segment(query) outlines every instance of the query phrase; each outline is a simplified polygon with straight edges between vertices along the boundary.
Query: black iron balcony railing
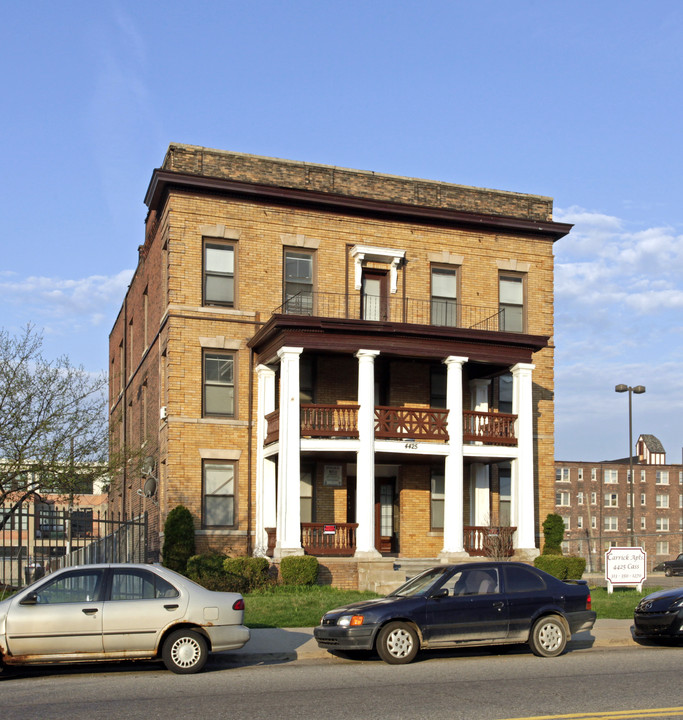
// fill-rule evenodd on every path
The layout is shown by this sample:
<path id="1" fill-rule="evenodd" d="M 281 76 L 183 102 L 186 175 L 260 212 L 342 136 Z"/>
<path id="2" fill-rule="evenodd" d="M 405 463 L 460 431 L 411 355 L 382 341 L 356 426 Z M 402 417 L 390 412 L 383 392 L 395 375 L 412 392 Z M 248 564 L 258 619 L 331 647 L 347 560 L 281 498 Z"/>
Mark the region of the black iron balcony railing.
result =
<path id="1" fill-rule="evenodd" d="M 504 329 L 504 309 L 464 305 L 455 301 L 439 299 L 417 299 L 392 296 L 387 298 L 376 296 L 364 296 L 360 293 L 299 292 L 273 311 L 274 315 L 292 315 L 344 319 L 360 319 L 365 320 L 496 331 Z"/>

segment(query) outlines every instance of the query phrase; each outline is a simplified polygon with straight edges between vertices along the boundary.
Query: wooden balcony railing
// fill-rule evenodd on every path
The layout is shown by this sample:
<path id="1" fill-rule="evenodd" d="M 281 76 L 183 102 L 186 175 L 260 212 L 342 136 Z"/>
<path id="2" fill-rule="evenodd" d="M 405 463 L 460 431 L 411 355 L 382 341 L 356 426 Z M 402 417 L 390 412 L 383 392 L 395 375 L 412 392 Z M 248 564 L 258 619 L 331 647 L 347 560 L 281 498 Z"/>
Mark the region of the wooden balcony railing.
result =
<path id="1" fill-rule="evenodd" d="M 493 527 L 483 526 L 464 526 L 464 549 L 471 556 L 489 557 L 493 559 L 508 557 L 514 554 L 513 537 L 516 527 L 500 526 Z"/>
<path id="2" fill-rule="evenodd" d="M 512 414 L 469 411 L 463 411 L 463 438 L 464 442 L 479 442 L 487 444 L 506 445 L 517 445 L 517 440 L 514 431 L 514 427 L 517 416 Z"/>
<path id="3" fill-rule="evenodd" d="M 359 405 L 336 405 L 302 404 L 300 408 L 301 430 L 301 437 L 358 437 L 358 413 Z"/>
<path id="4" fill-rule="evenodd" d="M 319 523 L 301 523 L 301 542 L 306 554 L 320 556 L 354 556 L 356 548 L 356 535 L 357 523 L 335 523 L 331 524 Z"/>
<path id="5" fill-rule="evenodd" d="M 424 409 L 387 407 L 377 406 L 375 410 L 375 438 L 394 439 L 437 440 L 443 442 L 448 442 L 447 421 L 448 411 L 441 409 Z"/>
<path id="6" fill-rule="evenodd" d="M 413 440 L 447 442 L 449 438 L 447 425 L 448 411 L 443 409 L 394 407 L 378 406 L 375 410 L 375 437 L 384 439 Z M 301 427 L 301 436 L 310 438 L 331 437 L 358 438 L 358 405 L 334 405 L 302 404 L 300 409 Z M 514 429 L 517 416 L 512 414 L 465 411 L 463 415 L 463 441 L 495 445 L 517 445 Z M 279 410 L 266 414 L 267 428 L 265 445 L 279 440 Z"/>

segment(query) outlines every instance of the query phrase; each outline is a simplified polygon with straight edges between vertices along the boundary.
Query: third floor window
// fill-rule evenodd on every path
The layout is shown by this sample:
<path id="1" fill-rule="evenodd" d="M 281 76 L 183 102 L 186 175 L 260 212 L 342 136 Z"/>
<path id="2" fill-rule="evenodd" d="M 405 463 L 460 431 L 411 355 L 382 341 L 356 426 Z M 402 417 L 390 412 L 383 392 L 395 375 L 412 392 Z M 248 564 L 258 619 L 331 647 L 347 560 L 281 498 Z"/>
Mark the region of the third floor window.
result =
<path id="1" fill-rule="evenodd" d="M 217 305 L 234 306 L 235 253 L 233 245 L 214 243 L 206 243 L 204 250 L 204 305 Z"/>
<path id="2" fill-rule="evenodd" d="M 284 277 L 283 282 L 285 309 L 287 313 L 302 315 L 311 315 L 313 311 L 313 253 L 286 250 L 284 257 Z"/>
<path id="3" fill-rule="evenodd" d="M 500 329 L 504 331 L 513 332 L 524 332 L 525 327 L 524 318 L 524 280 L 522 276 L 514 275 L 501 275 L 499 278 L 499 308 L 501 311 Z"/>
<path id="4" fill-rule="evenodd" d="M 439 326 L 448 326 L 453 327 L 457 326 L 457 277 L 455 268 L 432 267 L 431 272 L 431 324 Z"/>

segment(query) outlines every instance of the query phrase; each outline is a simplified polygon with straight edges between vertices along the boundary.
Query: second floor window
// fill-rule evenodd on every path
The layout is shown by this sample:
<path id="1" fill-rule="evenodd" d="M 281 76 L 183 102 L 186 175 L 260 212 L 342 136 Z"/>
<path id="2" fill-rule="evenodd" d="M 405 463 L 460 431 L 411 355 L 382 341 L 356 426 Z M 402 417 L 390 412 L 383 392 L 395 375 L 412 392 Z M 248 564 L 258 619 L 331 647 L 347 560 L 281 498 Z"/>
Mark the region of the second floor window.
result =
<path id="1" fill-rule="evenodd" d="M 606 502 L 604 503 L 606 507 L 618 507 L 618 495 L 615 493 L 606 493 L 604 497 Z"/>
<path id="2" fill-rule="evenodd" d="M 665 494 L 657 494 L 655 498 L 655 508 L 669 508 L 669 496 Z"/>
<path id="3" fill-rule="evenodd" d="M 206 243 L 204 253 L 204 305 L 217 305 L 234 306 L 235 253 L 232 245 L 213 243 Z"/>
<path id="4" fill-rule="evenodd" d="M 431 325 L 457 327 L 457 283 L 456 270 L 451 268 L 433 267 L 431 271 Z"/>
<path id="5" fill-rule="evenodd" d="M 657 470 L 656 473 L 656 484 L 661 485 L 669 485 L 669 471 L 661 471 Z"/>
<path id="6" fill-rule="evenodd" d="M 510 275 L 501 275 L 499 278 L 499 309 L 502 310 L 500 324 L 501 330 L 511 332 L 524 332 L 524 285 L 522 276 Z"/>
<path id="7" fill-rule="evenodd" d="M 203 400 L 204 406 L 203 411 L 205 416 L 219 416 L 234 417 L 235 413 L 234 360 L 234 355 L 214 353 L 206 353 L 204 357 L 204 396 Z"/>
<path id="8" fill-rule="evenodd" d="M 203 497 L 202 520 L 204 527 L 229 527 L 235 525 L 235 484 L 236 468 L 233 462 L 205 462 L 203 469 Z"/>
<path id="9" fill-rule="evenodd" d="M 618 469 L 604 469 L 604 482 L 607 484 L 613 484 L 618 483 Z"/>
<path id="10" fill-rule="evenodd" d="M 308 252 L 298 252 L 286 250 L 284 258 L 284 291 L 285 313 L 305 315 L 312 315 L 313 311 L 313 254 Z"/>
<path id="11" fill-rule="evenodd" d="M 556 481 L 564 481 L 569 482 L 570 478 L 570 473 L 569 468 L 560 467 L 556 467 Z"/>
<path id="12" fill-rule="evenodd" d="M 444 500 L 445 496 L 444 483 L 444 477 L 443 473 L 432 470 L 431 477 L 431 529 L 442 530 L 444 527 Z"/>

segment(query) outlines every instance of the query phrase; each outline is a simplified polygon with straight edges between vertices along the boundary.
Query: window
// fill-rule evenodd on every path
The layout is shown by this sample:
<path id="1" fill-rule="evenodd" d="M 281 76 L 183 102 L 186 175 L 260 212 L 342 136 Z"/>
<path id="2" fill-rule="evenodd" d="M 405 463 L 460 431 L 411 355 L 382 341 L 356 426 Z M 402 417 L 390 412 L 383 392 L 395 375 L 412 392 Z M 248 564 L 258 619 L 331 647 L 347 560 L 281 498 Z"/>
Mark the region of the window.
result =
<path id="1" fill-rule="evenodd" d="M 502 374 L 498 379 L 499 397 L 498 406 L 499 412 L 511 414 L 512 412 L 513 379 L 511 373 Z"/>
<path id="2" fill-rule="evenodd" d="M 591 519 L 591 528 L 593 529 L 597 529 L 597 518 L 594 516 L 592 516 Z"/>
<path id="3" fill-rule="evenodd" d="M 604 498 L 604 503 L 605 507 L 618 507 L 618 497 L 617 493 L 605 493 Z"/>
<path id="4" fill-rule="evenodd" d="M 204 404 L 203 411 L 205 416 L 218 416 L 235 417 L 234 358 L 232 354 L 206 353 L 204 357 Z"/>
<path id="5" fill-rule="evenodd" d="M 511 467 L 510 463 L 503 463 L 499 465 L 499 522 L 501 526 L 509 527 L 511 524 Z"/>
<path id="6" fill-rule="evenodd" d="M 631 471 L 629 468 L 626 472 L 627 478 L 627 483 L 629 483 L 630 484 L 632 480 L 631 479 Z"/>
<path id="7" fill-rule="evenodd" d="M 457 277 L 455 268 L 432 267 L 431 272 L 431 325 L 457 327 Z"/>
<path id="8" fill-rule="evenodd" d="M 656 546 L 656 555 L 669 555 L 669 541 L 657 541 Z"/>
<path id="9" fill-rule="evenodd" d="M 597 468 L 591 468 L 591 481 L 596 481 L 597 479 Z"/>
<path id="10" fill-rule="evenodd" d="M 583 516 L 578 516 L 577 519 L 577 528 L 579 529 L 583 529 L 584 525 L 583 524 Z"/>
<path id="11" fill-rule="evenodd" d="M 446 368 L 443 364 L 438 366 L 432 366 L 430 369 L 430 407 L 446 409 L 446 391 L 447 381 Z"/>
<path id="12" fill-rule="evenodd" d="M 656 518 L 656 528 L 655 528 L 657 532 L 669 532 L 669 518 L 665 517 L 663 518 Z"/>
<path id="13" fill-rule="evenodd" d="M 645 516 L 641 516 L 640 520 L 641 530 L 646 530 L 646 525 L 647 525 Z"/>
<path id="14" fill-rule="evenodd" d="M 570 482 L 570 473 L 569 468 L 562 468 L 558 467 L 556 470 L 556 481 L 566 482 Z"/>
<path id="15" fill-rule="evenodd" d="M 583 505 L 584 503 L 584 493 L 581 491 L 580 490 L 577 494 L 577 502 L 579 505 Z"/>
<path id="16" fill-rule="evenodd" d="M 579 481 L 583 481 L 584 477 L 583 476 L 583 468 L 578 468 L 578 479 Z"/>
<path id="17" fill-rule="evenodd" d="M 643 469 L 641 469 L 640 474 L 640 482 L 646 482 L 646 471 Z"/>
<path id="18" fill-rule="evenodd" d="M 570 524 L 570 520 L 571 520 L 570 516 L 561 516 L 564 523 L 564 527 L 566 531 L 571 529 Z"/>
<path id="19" fill-rule="evenodd" d="M 606 484 L 614 484 L 618 483 L 618 469 L 605 469 L 603 477 Z"/>
<path id="20" fill-rule="evenodd" d="M 604 531 L 614 531 L 618 530 L 618 518 L 615 516 L 605 516 L 604 521 Z"/>
<path id="21" fill-rule="evenodd" d="M 119 601 L 138 600 L 164 598 L 179 597 L 179 591 L 164 579 L 152 572 L 144 570 L 115 570 L 112 575 L 111 601 Z"/>
<path id="22" fill-rule="evenodd" d="M 558 491 L 556 494 L 556 506 L 570 506 L 570 492 L 562 492 Z"/>
<path id="23" fill-rule="evenodd" d="M 302 468 L 300 474 L 300 522 L 305 523 L 313 523 L 313 475 L 312 468 Z"/>
<path id="24" fill-rule="evenodd" d="M 546 590 L 545 581 L 530 568 L 519 566 L 504 564 L 503 571 L 504 569 L 506 584 L 506 589 L 508 593 L 528 593 L 541 592 Z"/>
<path id="25" fill-rule="evenodd" d="M 682 494 L 680 495 L 679 496 L 679 503 L 678 507 L 681 509 L 683 509 L 683 494 Z"/>
<path id="26" fill-rule="evenodd" d="M 315 367 L 314 356 L 307 354 L 301 354 L 299 362 L 299 375 L 300 403 L 315 403 Z"/>
<path id="27" fill-rule="evenodd" d="M 524 284 L 522 276 L 514 275 L 500 275 L 499 280 L 499 308 L 501 312 L 500 326 L 502 331 L 515 332 L 524 332 Z"/>
<path id="28" fill-rule="evenodd" d="M 669 508 L 669 496 L 665 494 L 657 494 L 655 498 L 655 508 Z"/>
<path id="29" fill-rule="evenodd" d="M 45 585 L 41 586 L 37 600 L 39 604 L 74 603 L 88 602 L 99 600 L 102 583 L 102 570 L 81 570 L 68 573 Z"/>
<path id="30" fill-rule="evenodd" d="M 431 477 L 431 528 L 434 530 L 443 530 L 444 526 L 444 477 L 443 472 L 432 470 Z"/>
<path id="31" fill-rule="evenodd" d="M 683 484 L 683 471 L 679 471 L 679 484 Z"/>
<path id="32" fill-rule="evenodd" d="M 596 505 L 597 503 L 597 493 L 595 492 L 591 492 L 591 505 Z"/>
<path id="33" fill-rule="evenodd" d="M 234 462 L 205 462 L 204 466 L 203 491 L 203 527 L 229 527 L 235 525 L 235 481 L 236 467 Z"/>
<path id="34" fill-rule="evenodd" d="M 641 506 L 645 506 L 646 504 L 646 495 L 645 493 L 641 493 L 640 498 L 640 502 Z"/>
<path id="35" fill-rule="evenodd" d="M 204 305 L 215 305 L 234 306 L 235 257 L 235 248 L 231 245 L 206 242 L 204 249 Z"/>
<path id="36" fill-rule="evenodd" d="M 287 250 L 284 257 L 284 300 L 286 313 L 301 315 L 313 315 L 313 253 Z"/>
<path id="37" fill-rule="evenodd" d="M 669 485 L 669 472 L 664 470 L 656 470 L 656 485 Z"/>
<path id="38" fill-rule="evenodd" d="M 143 344 L 145 350 L 149 345 L 149 302 L 148 287 L 146 287 L 143 293 Z"/>

